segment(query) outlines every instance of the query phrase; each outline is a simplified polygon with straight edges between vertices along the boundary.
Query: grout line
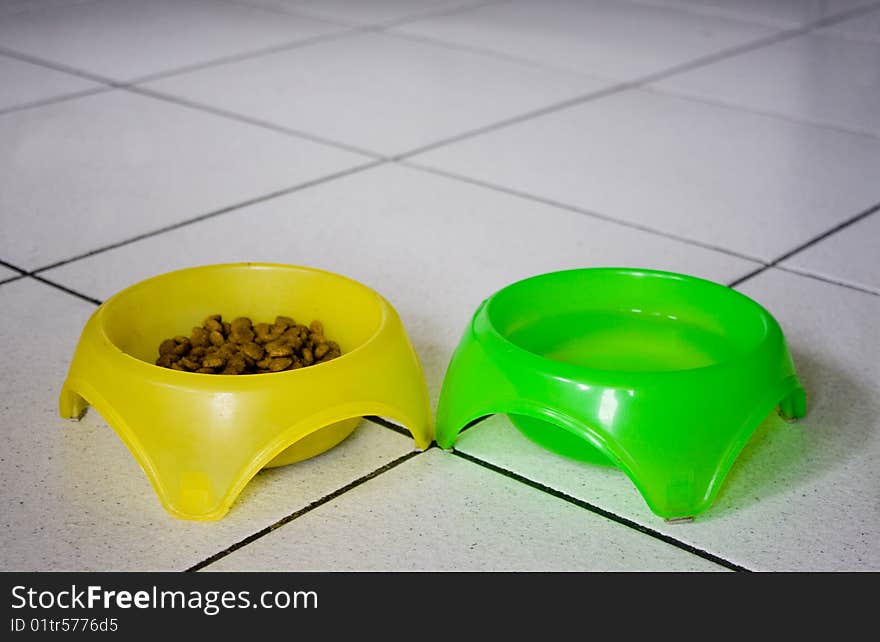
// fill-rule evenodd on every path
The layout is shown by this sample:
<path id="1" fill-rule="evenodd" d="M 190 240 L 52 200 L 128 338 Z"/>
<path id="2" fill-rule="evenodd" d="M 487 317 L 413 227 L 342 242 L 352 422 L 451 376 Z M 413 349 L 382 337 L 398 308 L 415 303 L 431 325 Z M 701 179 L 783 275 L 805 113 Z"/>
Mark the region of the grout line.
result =
<path id="1" fill-rule="evenodd" d="M 613 85 L 604 89 L 590 92 L 490 124 L 483 127 L 450 137 L 395 156 L 391 159 L 398 161 L 456 142 L 511 126 L 516 124 L 627 90 L 635 89 L 680 73 L 712 64 L 726 58 L 769 46 L 869 11 L 872 6 L 856 8 L 850 11 L 824 18 L 800 27 L 778 31 L 767 36 L 700 57 L 668 68 Z M 498 56 L 497 52 L 484 50 L 476 47 L 461 47 L 453 43 L 437 40 L 436 43 L 447 47 Z M 576 73 L 558 67 L 559 71 Z"/>
<path id="2" fill-rule="evenodd" d="M 143 96 L 199 111 L 213 114 L 217 116 L 259 127 L 275 132 L 329 146 L 377 160 L 388 160 L 385 156 L 378 153 L 345 143 L 306 132 L 290 128 L 235 112 L 208 105 L 143 87 L 132 85 L 120 86 L 120 89 Z"/>
<path id="3" fill-rule="evenodd" d="M 106 86 L 102 86 L 94 88 L 66 94 L 60 95 L 25 103 L 0 108 L 0 116 L 33 108 L 51 105 L 76 99 L 86 97 L 111 91 L 114 88 Z"/>
<path id="4" fill-rule="evenodd" d="M 157 72 L 125 81 L 120 83 L 123 88 L 167 78 L 231 63 L 262 57 L 281 52 L 293 50 L 327 42 L 343 39 L 372 31 L 372 29 L 365 26 L 336 24 L 341 30 L 287 42 L 276 45 L 211 59 L 206 61 L 198 62 L 169 70 Z M 300 15 L 284 12 L 284 15 L 293 16 Z M 313 20 L 313 16 L 303 16 Z M 262 8 L 247 5 L 252 8 Z"/>
<path id="5" fill-rule="evenodd" d="M 494 4 L 509 2 L 511 0 L 487 0 L 470 4 L 462 4 L 441 9 L 428 9 L 421 12 L 397 18 L 392 18 L 386 21 L 368 22 L 361 22 L 320 13 L 310 9 L 308 5 L 299 5 L 294 8 L 283 7 L 264 6 L 245 0 L 228 0 L 235 4 L 261 9 L 277 13 L 333 22 L 342 26 L 359 27 L 366 27 L 372 30 L 379 30 L 388 27 L 424 19 L 465 12 Z"/>
<path id="6" fill-rule="evenodd" d="M 184 227 L 250 206 L 293 193 L 330 181 L 382 165 L 384 161 L 372 161 L 366 164 L 360 165 L 286 188 L 265 194 L 228 206 L 131 237 L 98 248 L 33 270 L 30 276 L 52 269 L 145 239 Z"/>
<path id="7" fill-rule="evenodd" d="M 766 37 L 767 43 L 757 44 L 761 41 L 756 41 L 753 46 L 741 46 L 742 51 L 731 51 L 730 55 L 737 55 L 753 49 L 764 47 L 785 40 L 809 33 L 860 15 L 873 12 L 876 7 L 880 6 L 880 3 L 856 7 L 850 10 L 824 17 L 797 27 L 782 30 L 774 36 Z M 719 59 L 728 56 L 714 56 Z M 664 77 L 670 74 L 662 73 Z"/>
<path id="8" fill-rule="evenodd" d="M 724 567 L 731 570 L 748 572 L 748 569 L 714 554 L 684 542 L 632 520 L 552 488 L 511 471 L 458 450 L 452 449 L 452 454 L 501 475 L 589 511 L 605 518 L 659 540 L 663 542 Z"/>
<path id="9" fill-rule="evenodd" d="M 507 119 L 395 156 L 391 160 L 400 160 L 438 147 L 509 126 L 527 120 L 645 84 L 751 50 L 760 48 L 873 10 L 874 5 L 868 5 L 821 19 L 798 28 L 780 31 L 763 38 L 727 49 L 657 72 L 598 91 L 594 91 Z M 385 25 L 363 26 L 319 36 L 253 52 L 242 53 L 237 56 L 228 56 L 137 79 L 133 81 L 121 82 L 0 46 L 0 53 L 12 57 L 98 82 L 111 87 L 123 89 L 234 119 L 323 143 L 337 146 L 375 158 L 384 158 L 366 150 L 360 150 L 346 144 L 324 139 L 299 131 L 281 127 L 260 120 L 247 118 L 235 113 L 135 88 L 133 83 L 156 79 L 192 70 L 263 55 L 277 51 L 345 37 L 371 31 L 383 31 L 394 23 Z M 493 4 L 499 4 L 508 0 L 489 0 L 484 3 L 472 6 L 458 6 L 444 13 L 451 14 L 473 10 Z M 462 46 L 439 40 L 437 44 L 453 49 L 460 49 L 498 56 L 497 52 Z M 444 15 L 440 10 L 435 15 Z"/>
<path id="10" fill-rule="evenodd" d="M 741 277 L 730 283 L 729 287 L 733 288 L 745 282 L 771 268 L 777 267 L 779 263 L 814 245 L 877 212 L 880 211 L 880 202 L 821 233 L 809 240 L 799 245 L 756 270 Z M 838 285 L 853 287 L 843 283 L 837 283 Z M 813 276 L 806 273 L 804 276 Z M 861 290 L 856 287 L 852 289 Z M 794 272 L 796 270 L 787 270 Z"/>
<path id="11" fill-rule="evenodd" d="M 218 64 L 255 57 L 263 54 L 258 52 L 201 63 L 196 67 L 191 66 L 145 77 L 139 80 L 124 82 L 102 77 L 52 62 L 10 50 L 0 46 L 0 55 L 5 55 L 58 71 L 79 76 L 106 86 L 104 90 L 111 89 L 119 89 L 147 97 L 233 120 L 351 152 L 371 158 L 385 160 L 386 157 L 375 152 L 306 132 L 282 126 L 245 115 L 178 97 L 134 84 L 162 78 L 189 71 L 190 67 L 202 69 Z M 374 30 L 366 27 L 315 38 L 307 42 L 299 41 L 275 48 L 277 51 L 296 48 L 302 45 L 355 35 Z M 64 99 L 75 98 L 80 96 L 69 96 Z M 0 109 L 0 115 L 5 113 Z"/>
<path id="12" fill-rule="evenodd" d="M 304 507 L 282 518 L 270 525 L 246 537 L 223 550 L 201 561 L 186 569 L 186 573 L 198 571 L 240 549 L 269 534 L 273 531 L 325 504 L 345 493 L 371 480 L 422 453 L 424 451 L 412 451 L 393 460 L 365 475 L 334 491 L 310 503 Z"/>
<path id="13" fill-rule="evenodd" d="M 55 288 L 80 299 L 98 306 L 102 304 L 101 300 L 94 298 L 55 282 L 36 274 L 30 274 L 29 277 L 38 281 L 44 284 Z"/>
<path id="14" fill-rule="evenodd" d="M 370 26 L 347 25 L 325 20 L 323 21 L 337 26 L 340 30 L 305 38 L 300 38 L 271 46 L 223 56 L 125 80 L 118 80 L 14 50 L 0 45 L 0 54 L 6 56 L 80 77 L 114 88 L 126 88 L 136 84 L 148 82 L 217 66 L 259 57 L 343 38 L 375 30 Z M 303 16 L 312 19 L 321 20 L 312 16 Z M 250 5 L 254 9 L 261 9 Z"/>
<path id="15" fill-rule="evenodd" d="M 22 274 L 10 277 L 0 280 L 0 286 L 4 285 L 5 284 L 17 281 L 26 278 L 26 275 L 20 275 Z"/>
<path id="16" fill-rule="evenodd" d="M 28 271 L 4 260 L 0 259 L 0 265 L 19 273 L 22 276 L 26 276 L 30 274 Z"/>
<path id="17" fill-rule="evenodd" d="M 787 259 L 827 238 L 864 219 L 876 212 L 880 211 L 880 203 L 878 203 L 842 222 L 784 254 L 773 261 L 771 265 L 775 265 Z"/>
<path id="18" fill-rule="evenodd" d="M 408 161 L 393 161 L 403 166 L 430 173 L 497 191 L 561 209 L 652 234 L 728 255 L 737 258 L 760 264 L 765 263 L 761 259 L 695 239 L 677 235 L 665 231 L 564 203 L 551 199 L 461 175 Z"/>
<path id="19" fill-rule="evenodd" d="M 364 416 L 363 419 L 384 427 L 407 437 L 412 438 L 411 432 L 404 427 L 379 416 L 369 415 L 371 416 Z M 460 434 L 483 421 L 490 418 L 493 415 L 489 414 L 475 419 L 468 423 L 457 433 Z M 436 445 L 436 441 L 432 441 L 432 445 Z"/>
<path id="20" fill-rule="evenodd" d="M 623 82 L 600 89 L 577 95 L 559 102 L 525 112 L 493 123 L 451 136 L 393 156 L 391 160 L 398 161 L 406 160 L 414 156 L 445 146 L 498 130 L 536 118 L 631 89 L 638 87 L 636 82 Z"/>
<path id="21" fill-rule="evenodd" d="M 866 137 L 880 141 L 880 134 L 865 130 L 850 129 L 846 127 L 832 123 L 806 119 L 794 115 L 737 104 L 714 98 L 694 94 L 674 88 L 651 85 L 646 85 L 639 88 L 643 91 L 669 97 L 682 99 L 703 104 L 737 111 L 774 119 L 805 126 L 824 129 L 852 136 Z"/>
<path id="22" fill-rule="evenodd" d="M 820 20 L 802 27 L 778 32 L 754 41 L 733 47 L 632 80 L 620 83 L 598 91 L 593 91 L 476 129 L 394 156 L 392 160 L 398 161 L 439 147 L 503 128 L 540 116 L 643 85 L 680 72 L 706 65 L 721 59 L 788 39 L 816 28 L 837 22 L 871 10 L 869 5 Z M 30 62 L 93 80 L 107 85 L 248 123 L 291 135 L 352 151 L 374 158 L 386 159 L 381 155 L 336 141 L 331 140 L 220 109 L 137 87 L 133 83 L 169 76 L 187 71 L 254 57 L 277 51 L 306 45 L 331 39 L 340 39 L 368 31 L 385 30 L 382 26 L 373 27 L 367 26 L 319 36 L 257 51 L 222 58 L 144 77 L 140 80 L 121 82 L 1 47 L 0 52 Z M 447 13 L 464 12 L 507 0 L 491 0 L 481 5 L 457 7 Z M 435 41 L 440 45 L 453 49 L 464 49 L 470 51 L 483 51 L 474 47 L 467 48 L 443 41 Z M 489 50 L 481 53 L 498 56 L 496 52 Z"/>
<path id="23" fill-rule="evenodd" d="M 404 427 L 379 416 L 371 415 L 363 416 L 363 419 L 380 426 L 384 427 L 411 439 L 412 435 L 410 431 Z"/>
<path id="24" fill-rule="evenodd" d="M 627 81 L 618 82 L 602 89 L 591 91 L 568 99 L 526 112 L 459 134 L 423 146 L 394 156 L 391 160 L 400 161 L 454 143 L 501 129 L 543 116 L 626 91 L 636 89 L 651 82 L 688 70 L 712 63 L 723 58 L 741 53 L 741 51 L 725 50 L 726 55 L 717 54 L 679 65 L 666 70 Z M 755 49 L 771 44 L 756 40 L 753 44 Z M 779 41 L 785 39 L 777 37 Z"/>
<path id="25" fill-rule="evenodd" d="M 625 84 L 625 82 L 614 78 L 555 65 L 538 60 L 468 44 L 449 41 L 417 33 L 395 29 L 395 25 L 388 25 L 392 28 L 383 27 L 382 32 L 386 35 L 397 38 L 422 43 L 453 50 L 457 50 L 524 66 L 528 66 L 541 71 L 574 76 L 612 84 Z"/>
<path id="26" fill-rule="evenodd" d="M 823 282 L 829 284 L 844 287 L 859 292 L 876 296 L 880 296 L 880 291 L 873 290 L 865 287 L 833 279 L 787 266 L 775 265 L 774 269 Z"/>
<path id="27" fill-rule="evenodd" d="M 772 265 L 766 264 L 728 283 L 728 288 L 734 288 L 738 286 L 748 280 L 754 277 L 759 275 L 770 268 Z"/>
<path id="28" fill-rule="evenodd" d="M 780 20 L 773 22 L 769 19 L 728 12 L 711 6 L 705 7 L 694 2 L 695 6 L 684 4 L 681 0 L 670 2 L 662 0 L 623 0 L 632 5 L 651 9 L 668 10 L 696 17 L 737 22 L 751 26 L 762 27 L 773 29 L 790 29 L 798 26 L 789 21 Z"/>
<path id="29" fill-rule="evenodd" d="M 188 72 L 366 32 L 376 27 L 363 27 L 211 61 L 122 83 L 1 48 L 0 52 L 12 57 L 105 84 L 106 88 L 100 88 L 1 110 L 1 114 L 94 94 L 118 88 L 226 117 L 355 152 L 377 159 L 371 163 L 271 193 L 127 239 L 39 269 L 31 273 L 0 261 L 22 274 L 3 280 L 0 284 L 28 277 L 99 306 L 101 301 L 35 274 L 43 271 L 251 205 L 383 164 L 386 158 L 347 145 L 209 107 L 133 87 L 135 83 L 146 82 Z M 782 32 L 774 36 L 722 52 L 656 74 L 577 97 L 394 157 L 395 161 L 441 146 L 628 89 L 750 50 L 766 46 L 818 28 L 814 26 Z M 507 477 L 732 570 L 744 571 L 748 569 L 606 510 L 454 449 L 453 454 Z M 421 451 L 412 451 L 363 476 L 187 569 L 191 571 L 200 570 L 322 505 L 416 456 Z M 401 164 L 407 166 L 504 192 L 557 207 L 752 261 L 757 259 L 703 243 L 523 193 L 460 176 L 405 163 Z M 731 287 L 743 282 L 880 209 L 878 204 L 732 283 Z M 409 437 L 409 430 L 379 417 L 367 416 L 367 420 Z M 829 24 L 863 13 L 864 7 L 824 21 Z M 450 13 L 496 4 L 503 0 L 492 0 L 478 5 L 458 7 Z M 416 15 L 412 21 L 444 13 Z M 828 282 L 875 294 L 847 284 Z M 404 22 L 388 22 L 383 28 L 392 27 Z M 468 424 L 466 429 L 487 418 L 483 417 Z M 826 280 L 814 275 L 803 276 Z"/>
<path id="30" fill-rule="evenodd" d="M 382 29 L 390 28 L 421 20 L 436 18 L 465 13 L 493 5 L 510 3 L 512 0 L 485 0 L 481 2 L 465 3 L 448 8 L 426 11 L 383 22 L 373 23 L 376 26 Z"/>
<path id="31" fill-rule="evenodd" d="M 739 258 L 764 264 L 761 268 L 732 283 L 732 288 L 809 245 L 802 246 L 769 264 L 760 259 L 702 242 L 561 203 L 552 200 L 459 175 L 402 161 L 416 154 L 508 126 L 542 115 L 639 86 L 665 77 L 714 62 L 723 58 L 766 46 L 873 10 L 873 4 L 819 20 L 799 28 L 782 31 L 758 40 L 731 48 L 646 76 L 566 100 L 394 156 L 390 160 L 411 168 L 421 170 L 532 200 L 563 209 L 723 253 Z M 100 82 L 113 87 L 198 110 L 336 147 L 374 158 L 376 162 L 292 188 L 268 194 L 113 244 L 37 269 L 34 274 L 171 230 L 322 182 L 375 166 L 389 159 L 369 151 L 223 110 L 177 98 L 112 80 L 0 47 L 0 53 Z M 330 34 L 267 49 L 262 52 L 291 48 L 329 39 L 337 39 L 373 29 L 365 27 Z M 480 5 L 457 7 L 447 13 L 464 12 L 506 0 L 491 0 Z M 218 63 L 264 55 L 260 52 L 250 52 L 239 56 L 218 59 Z M 813 240 L 814 243 L 861 218 L 858 217 Z M 439 41 L 436 43 L 455 49 L 463 48 L 450 43 Z M 176 73 L 173 71 L 144 78 L 157 78 Z M 198 69 L 210 66 L 211 62 L 199 64 Z M 194 66 L 177 69 L 181 74 Z"/>
<path id="32" fill-rule="evenodd" d="M 709 64 L 720 59 L 781 41 L 822 26 L 826 26 L 870 10 L 871 6 L 859 8 L 817 21 L 801 28 L 784 31 L 741 45 L 723 50 L 679 65 L 598 91 L 594 91 L 516 116 L 395 156 L 392 160 L 400 160 L 445 145 L 509 126 L 527 120 L 645 84 L 680 72 Z M 277 131 L 340 147 L 375 158 L 385 158 L 374 153 L 341 143 L 283 127 L 216 108 L 137 88 L 130 82 L 121 82 L 2 47 L 0 52 L 13 57 L 99 82 L 114 88 L 120 88 L 189 107 L 206 111 Z M 294 48 L 331 38 L 336 39 L 367 31 L 385 30 L 382 26 L 356 28 L 277 46 L 281 48 Z M 217 59 L 216 65 L 265 54 L 258 51 Z M 145 77 L 138 82 L 173 75 L 196 67 L 190 66 Z M 437 41 L 440 45 L 454 49 L 464 49 L 452 43 Z M 209 61 L 199 64 L 198 68 L 205 68 L 213 64 Z M 476 9 L 483 5 L 472 7 L 458 7 L 462 11 Z M 469 47 L 468 51 L 480 51 Z M 494 51 L 485 53 L 497 55 Z M 271 51 L 275 48 L 260 51 Z"/>
<path id="33" fill-rule="evenodd" d="M 2 285 L 23 279 L 32 275 L 28 271 L 4 260 L 0 259 L 0 265 L 17 273 L 18 274 L 0 279 L 0 285 Z"/>
<path id="34" fill-rule="evenodd" d="M 654 0 L 625 0 L 631 4 L 658 9 L 667 9 L 686 14 L 707 18 L 724 20 L 777 29 L 787 29 L 800 28 L 820 20 L 835 18 L 845 14 L 848 18 L 853 9 L 833 13 L 800 26 L 790 23 L 784 24 L 781 20 L 775 22 L 771 19 L 725 11 L 723 8 L 715 8 L 711 6 L 700 6 L 695 3 L 686 4 L 680 0 L 672 4 L 666 2 Z M 873 1 L 855 8 L 856 10 L 871 9 L 880 6 L 880 2 Z"/>
<path id="35" fill-rule="evenodd" d="M 780 31 L 746 43 L 732 47 L 646 75 L 617 83 L 603 89 L 596 90 L 514 116 L 410 150 L 391 158 L 396 161 L 403 160 L 454 143 L 511 126 L 532 119 L 625 91 L 638 88 L 674 75 L 711 64 L 724 59 L 790 39 L 814 29 L 816 25 L 825 26 L 826 22 L 830 24 L 864 11 L 863 7 L 806 26 Z M 508 60 L 517 60 L 516 56 L 508 56 L 476 47 L 464 47 L 444 41 L 421 37 L 425 40 L 453 49 L 459 49 L 491 55 L 497 57 L 501 56 Z M 598 79 L 594 76 L 554 67 L 558 71 L 572 73 Z M 521 60 L 534 65 L 541 65 L 537 62 Z"/>
<path id="36" fill-rule="evenodd" d="M 276 13 L 280 15 L 298 16 L 334 25 L 340 29 L 307 38 L 298 39 L 264 48 L 224 56 L 126 80 L 117 80 L 12 49 L 0 46 L 0 54 L 9 57 L 102 84 L 105 88 L 88 90 L 46 100 L 0 109 L 0 115 L 11 112 L 96 94 L 111 88 L 132 90 L 136 85 L 213 67 L 264 56 L 364 34 L 384 31 L 388 27 L 427 17 L 453 14 L 511 0 L 487 0 L 474 5 L 463 5 L 435 12 L 428 12 L 386 23 L 368 24 L 342 22 L 334 19 L 300 11 L 275 10 L 248 2 L 231 2 L 236 6 Z M 377 155 L 341 143 L 322 140 L 300 131 L 276 127 L 262 121 L 250 120 L 232 112 L 228 112 L 195 103 L 186 105 L 221 115 L 272 128 L 276 130 L 357 151 L 372 157 Z M 167 98 L 156 92 L 155 97 Z"/>
<path id="37" fill-rule="evenodd" d="M 110 78 L 106 77 L 49 60 L 38 57 L 1 46 L 0 47 L 0 54 L 26 62 L 76 76 L 112 87 L 119 87 L 120 83 Z"/>

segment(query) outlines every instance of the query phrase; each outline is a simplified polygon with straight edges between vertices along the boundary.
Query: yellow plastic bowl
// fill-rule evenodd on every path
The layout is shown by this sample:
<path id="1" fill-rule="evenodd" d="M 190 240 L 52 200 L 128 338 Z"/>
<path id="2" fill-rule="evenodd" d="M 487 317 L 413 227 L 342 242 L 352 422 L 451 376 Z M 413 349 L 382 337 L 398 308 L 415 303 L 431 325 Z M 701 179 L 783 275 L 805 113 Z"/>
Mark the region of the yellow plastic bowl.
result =
<path id="1" fill-rule="evenodd" d="M 397 313 L 384 298 L 366 286 L 336 274 L 305 267 L 270 264 L 242 263 L 191 268 L 153 277 L 117 293 L 97 309 L 84 328 L 60 396 L 60 415 L 78 419 L 91 404 L 118 433 L 146 474 L 167 511 L 181 518 L 212 521 L 224 515 L 248 481 L 262 468 L 293 463 L 325 451 L 347 438 L 363 415 L 385 416 L 409 428 L 419 448 L 427 448 L 433 437 L 428 396 L 421 368 Z M 211 375 L 176 371 L 154 365 L 161 340 L 185 333 L 214 312 L 231 319 L 240 315 L 267 321 L 282 313 L 305 323 L 320 318 L 328 335 L 340 344 L 343 354 L 330 362 L 278 373 L 243 375 Z"/>

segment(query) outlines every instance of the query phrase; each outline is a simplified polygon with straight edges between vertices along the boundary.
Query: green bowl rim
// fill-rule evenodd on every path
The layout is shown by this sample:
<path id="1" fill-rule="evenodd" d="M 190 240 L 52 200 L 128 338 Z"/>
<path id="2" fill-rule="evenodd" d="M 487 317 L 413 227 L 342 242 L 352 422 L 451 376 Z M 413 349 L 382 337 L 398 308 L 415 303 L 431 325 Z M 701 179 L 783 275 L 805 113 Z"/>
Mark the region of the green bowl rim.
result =
<path id="1" fill-rule="evenodd" d="M 767 349 L 768 344 L 775 346 L 784 346 L 784 336 L 778 322 L 766 308 L 748 296 L 729 287 L 704 278 L 668 271 L 628 267 L 589 267 L 561 270 L 535 275 L 509 284 L 498 290 L 484 300 L 472 316 L 469 330 L 475 340 L 485 346 L 488 352 L 494 356 L 504 355 L 514 359 L 525 359 L 530 362 L 535 370 L 577 381 L 588 375 L 596 375 L 595 380 L 625 382 L 629 376 L 645 377 L 693 374 L 701 374 L 710 369 L 730 368 L 759 352 Z M 763 324 L 761 337 L 750 348 L 742 351 L 732 358 L 693 368 L 631 371 L 594 368 L 567 363 L 543 356 L 520 346 L 506 337 L 492 322 L 490 308 L 493 302 L 502 294 L 530 282 L 552 279 L 574 273 L 606 274 L 621 277 L 650 276 L 677 281 L 685 286 L 707 287 L 722 295 L 735 298 L 752 310 Z"/>

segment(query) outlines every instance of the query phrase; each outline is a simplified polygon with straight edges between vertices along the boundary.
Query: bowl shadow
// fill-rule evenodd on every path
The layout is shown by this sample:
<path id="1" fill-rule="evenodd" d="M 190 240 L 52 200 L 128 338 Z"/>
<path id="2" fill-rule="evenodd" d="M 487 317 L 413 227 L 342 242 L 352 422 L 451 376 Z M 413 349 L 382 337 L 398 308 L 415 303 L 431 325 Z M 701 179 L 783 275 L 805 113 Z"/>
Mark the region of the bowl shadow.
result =
<path id="1" fill-rule="evenodd" d="M 787 493 L 844 466 L 855 456 L 862 453 L 872 433 L 871 427 L 859 421 L 860 417 L 880 414 L 880 404 L 862 383 L 826 359 L 808 351 L 792 347 L 792 355 L 807 396 L 807 415 L 796 423 L 788 424 L 774 412 L 762 422 L 745 446 L 729 472 L 713 505 L 700 517 L 700 521 L 721 518 L 740 508 L 756 504 Z"/>

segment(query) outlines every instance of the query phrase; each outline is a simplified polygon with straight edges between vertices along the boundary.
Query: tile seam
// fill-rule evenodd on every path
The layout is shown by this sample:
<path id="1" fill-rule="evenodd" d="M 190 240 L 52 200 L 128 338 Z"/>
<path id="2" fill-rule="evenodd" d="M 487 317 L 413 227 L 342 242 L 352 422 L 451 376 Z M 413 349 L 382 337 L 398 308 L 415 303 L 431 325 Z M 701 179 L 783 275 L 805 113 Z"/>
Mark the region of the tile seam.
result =
<path id="1" fill-rule="evenodd" d="M 243 123 L 266 130 L 330 147 L 376 160 L 388 160 L 385 156 L 377 152 L 325 137 L 300 130 L 290 128 L 264 120 L 195 101 L 171 94 L 136 85 L 119 86 L 120 90 L 155 100 L 172 104 L 195 111 L 206 113 L 229 120 Z"/>
<path id="2" fill-rule="evenodd" d="M 773 268 L 774 269 L 822 282 L 831 285 L 838 286 L 858 292 L 875 296 L 880 296 L 880 291 L 873 290 L 865 287 L 861 287 L 854 284 L 836 280 L 817 274 L 806 271 L 802 269 L 784 265 L 774 265 Z"/>
<path id="3" fill-rule="evenodd" d="M 574 107 L 624 91 L 640 88 L 666 78 L 712 64 L 719 61 L 778 43 L 855 16 L 872 11 L 873 7 L 869 5 L 818 20 L 797 28 L 781 29 L 760 38 L 693 59 L 655 72 L 618 82 L 605 89 L 589 92 L 505 119 L 468 132 L 467 135 L 459 135 L 438 141 L 394 156 L 392 160 L 402 160 L 446 145 L 452 144 L 553 113 Z M 458 48 L 454 43 L 436 40 L 437 44 Z M 555 67 L 559 71 L 574 72 Z M 473 52 L 480 50 L 472 48 L 467 50 Z"/>
<path id="4" fill-rule="evenodd" d="M 764 260 L 726 248 L 643 225 L 605 214 L 527 192 L 440 169 L 406 160 L 394 160 L 393 162 L 402 166 L 481 187 L 577 214 L 615 224 L 619 226 L 644 232 L 657 236 L 675 240 L 689 245 L 724 254 L 758 264 L 765 264 Z"/>
<path id="5" fill-rule="evenodd" d="M 732 289 L 772 268 L 784 269 L 779 265 L 784 261 L 838 233 L 855 224 L 880 210 L 880 203 L 877 203 L 820 233 L 779 256 L 775 259 L 756 270 L 743 276 L 728 284 Z M 845 283 L 834 283 L 842 287 L 850 287 Z M 815 276 L 810 274 L 802 274 L 802 276 L 809 277 Z M 851 287 L 854 291 L 860 288 Z M 797 272 L 789 269 L 788 272 Z"/>
<path id="6" fill-rule="evenodd" d="M 649 84 L 639 87 L 641 91 L 658 94 L 664 96 L 682 99 L 708 105 L 760 116 L 798 125 L 827 130 L 852 136 L 866 137 L 880 143 L 880 133 L 875 133 L 865 130 L 852 129 L 836 124 L 803 118 L 784 113 L 731 103 L 720 99 L 709 98 L 670 88 L 664 88 Z"/>
<path id="7" fill-rule="evenodd" d="M 679 549 L 733 571 L 746 572 L 750 570 L 729 560 L 660 532 L 633 520 L 617 514 L 586 501 L 580 499 L 502 467 L 456 449 L 450 451 L 453 455 L 522 484 L 588 511 L 618 524 L 624 526 Z"/>
<path id="8" fill-rule="evenodd" d="M 299 191 L 383 165 L 385 161 L 371 161 L 369 162 L 339 171 L 286 188 L 270 192 L 186 219 L 137 235 L 123 239 L 77 255 L 56 261 L 33 270 L 30 274 L 35 275 L 146 239 L 158 236 L 172 231 L 231 213 L 247 207 L 288 195 Z"/>
<path id="9" fill-rule="evenodd" d="M 0 108 L 0 116 L 46 106 L 62 103 L 68 101 L 108 92 L 113 90 L 113 87 L 103 86 L 102 86 L 70 93 L 59 94 L 51 97 L 18 104 Z"/>
<path id="10" fill-rule="evenodd" d="M 382 466 L 311 502 L 305 506 L 240 540 L 220 551 L 206 558 L 187 568 L 184 572 L 193 572 L 198 571 L 243 548 L 302 516 L 339 497 L 351 490 L 378 477 L 401 464 L 423 453 L 425 451 L 411 451 L 386 463 Z"/>

